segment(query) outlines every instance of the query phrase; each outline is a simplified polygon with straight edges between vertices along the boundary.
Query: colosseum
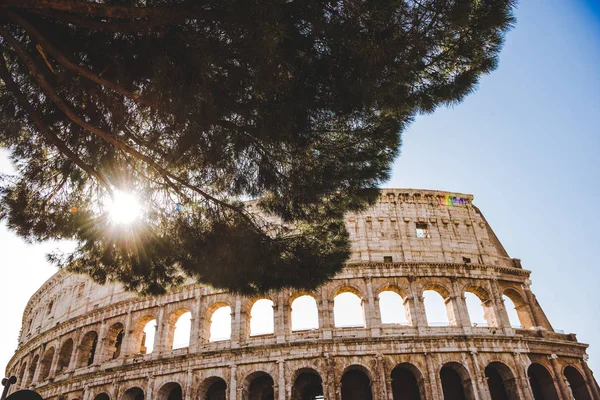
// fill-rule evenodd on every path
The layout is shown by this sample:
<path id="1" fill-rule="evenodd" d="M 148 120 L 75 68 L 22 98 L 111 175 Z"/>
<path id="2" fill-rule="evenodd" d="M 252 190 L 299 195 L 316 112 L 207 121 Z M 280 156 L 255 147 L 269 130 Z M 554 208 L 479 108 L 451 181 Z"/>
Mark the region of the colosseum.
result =
<path id="1" fill-rule="evenodd" d="M 163 297 L 140 298 L 116 285 L 99 286 L 84 277 L 59 271 L 32 296 L 24 312 L 18 347 L 5 372 L 19 379 L 10 391 L 27 388 L 36 390 L 46 400 L 179 400 L 183 399 L 304 400 L 311 399 L 362 400 L 370 399 L 567 400 L 600 399 L 600 390 L 586 362 L 586 345 L 578 342 L 575 335 L 554 330 L 530 288 L 530 272 L 522 267 L 519 259 L 510 258 L 478 208 L 472 204 L 472 195 L 411 189 L 383 189 L 377 204 L 364 212 L 345 216 L 354 251 L 343 272 L 314 292 L 281 291 L 258 298 L 247 298 L 191 283 Z M 435 322 L 428 307 L 436 302 L 446 316 Z M 337 314 L 340 301 L 347 301 L 345 315 Z M 474 321 L 478 312 L 484 321 Z M 187 317 L 188 325 L 179 322 Z"/>

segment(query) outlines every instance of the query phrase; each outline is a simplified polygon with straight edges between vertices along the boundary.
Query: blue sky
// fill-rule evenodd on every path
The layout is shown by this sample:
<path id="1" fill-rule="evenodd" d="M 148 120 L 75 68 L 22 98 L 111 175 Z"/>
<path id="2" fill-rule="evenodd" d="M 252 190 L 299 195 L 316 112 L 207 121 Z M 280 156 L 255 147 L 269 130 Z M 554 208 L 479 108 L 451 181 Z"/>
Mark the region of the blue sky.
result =
<path id="1" fill-rule="evenodd" d="M 600 375 L 600 304 L 598 290 L 600 275 L 600 131 L 600 0 L 522 0 L 517 12 L 517 25 L 509 34 L 501 56 L 499 69 L 482 80 L 478 91 L 451 109 L 441 109 L 430 115 L 420 116 L 404 134 L 402 152 L 393 169 L 392 179 L 384 186 L 447 190 L 474 193 L 476 205 L 480 208 L 511 256 L 522 259 L 524 268 L 532 270 L 533 290 L 554 327 L 578 334 L 579 341 L 589 343 L 590 365 Z M 16 347 L 22 312 L 29 297 L 55 270 L 44 262 L 44 253 L 56 245 L 27 245 L 0 227 L 1 276 L 0 303 L 4 305 L 4 319 L 0 333 L 0 366 L 2 370 Z M 4 158 L 0 155 L 0 170 L 6 167 Z"/>
<path id="2" fill-rule="evenodd" d="M 524 268 L 532 270 L 532 289 L 554 328 L 576 333 L 579 341 L 589 343 L 590 365 L 600 375 L 600 299 L 598 291 L 600 280 L 600 108 L 600 1 L 552 0 L 525 0 L 518 6 L 516 27 L 508 34 L 498 70 L 481 80 L 479 89 L 462 103 L 450 109 L 441 109 L 430 115 L 420 116 L 404 135 L 402 152 L 393 169 L 392 177 L 385 186 L 436 189 L 471 193 L 475 195 L 474 203 L 480 208 L 511 256 L 522 259 Z"/>

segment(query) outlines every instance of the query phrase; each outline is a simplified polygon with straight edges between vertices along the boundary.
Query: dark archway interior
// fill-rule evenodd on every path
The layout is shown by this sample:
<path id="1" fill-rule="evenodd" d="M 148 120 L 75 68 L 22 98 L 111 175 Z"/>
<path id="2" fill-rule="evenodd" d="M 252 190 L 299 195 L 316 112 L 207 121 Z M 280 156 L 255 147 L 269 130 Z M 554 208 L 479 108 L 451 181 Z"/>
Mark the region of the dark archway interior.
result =
<path id="1" fill-rule="evenodd" d="M 393 400 L 420 400 L 420 395 L 417 380 L 414 374 L 407 368 L 398 366 L 391 372 Z"/>
<path id="2" fill-rule="evenodd" d="M 303 372 L 298 375 L 295 381 L 292 393 L 292 400 L 312 400 L 323 399 L 323 394 L 322 379 L 316 373 L 310 372 Z"/>
<path id="3" fill-rule="evenodd" d="M 535 400 L 559 400 L 552 377 L 545 367 L 539 364 L 535 363 L 529 367 L 528 372 L 529 379 L 533 394 Z"/>
<path id="4" fill-rule="evenodd" d="M 584 379 L 577 369 L 571 366 L 567 366 L 564 371 L 564 374 L 569 384 L 572 393 L 575 400 L 591 400 L 591 397 Z"/>
<path id="5" fill-rule="evenodd" d="M 144 400 L 144 393 L 142 389 L 137 387 L 133 388 L 131 388 L 127 390 L 124 394 L 122 398 L 122 400 Z"/>
<path id="6" fill-rule="evenodd" d="M 225 380 L 219 379 L 211 384 L 208 388 L 206 392 L 205 396 L 203 400 L 226 400 L 226 392 L 227 386 Z"/>
<path id="7" fill-rule="evenodd" d="M 274 382 L 271 376 L 267 375 L 263 375 L 253 379 L 250 385 L 249 391 L 248 400 L 274 400 L 274 387 L 273 389 Z"/>
<path id="8" fill-rule="evenodd" d="M 461 377 L 460 377 L 459 373 L 452 368 L 448 366 L 444 366 L 440 371 L 440 375 L 442 386 L 444 399 L 461 400 L 467 400 L 466 397 Z"/>
<path id="9" fill-rule="evenodd" d="M 488 385 L 490 392 L 492 400 L 509 400 L 509 399 L 505 385 L 501 375 L 494 367 L 488 366 L 485 370 L 485 375 L 487 378 Z"/>
<path id="10" fill-rule="evenodd" d="M 100 393 L 94 397 L 94 400 L 110 400 L 110 398 L 108 394 L 104 393 Z"/>
<path id="11" fill-rule="evenodd" d="M 370 380 L 365 373 L 357 369 L 351 369 L 344 374 L 341 381 L 341 388 L 342 400 L 372 400 L 371 384 Z"/>

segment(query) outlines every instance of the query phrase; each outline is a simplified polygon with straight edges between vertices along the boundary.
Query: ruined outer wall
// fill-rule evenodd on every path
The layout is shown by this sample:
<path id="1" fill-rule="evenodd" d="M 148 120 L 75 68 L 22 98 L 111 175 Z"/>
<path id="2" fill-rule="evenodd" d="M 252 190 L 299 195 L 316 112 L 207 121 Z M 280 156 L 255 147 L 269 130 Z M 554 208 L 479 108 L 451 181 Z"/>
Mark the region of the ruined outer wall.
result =
<path id="1" fill-rule="evenodd" d="M 378 204 L 363 213 L 347 215 L 346 222 L 351 236 L 353 252 L 347 267 L 331 281 L 312 293 L 281 291 L 268 296 L 274 303 L 275 333 L 250 337 L 249 326 L 250 310 L 255 300 L 192 284 L 159 298 L 139 298 L 115 285 L 98 286 L 84 277 L 58 272 L 33 295 L 25 310 L 18 348 L 6 371 L 21 378 L 18 386 L 35 388 L 46 398 L 62 396 L 66 399 L 92 400 L 98 393 L 107 393 L 110 399 L 120 400 L 127 389 L 135 386 L 143 389 L 147 400 L 160 397 L 159 390 L 167 382 L 179 382 L 185 399 L 200 398 L 207 382 L 218 376 L 227 382 L 228 399 L 246 399 L 250 376 L 260 371 L 273 377 L 276 399 L 289 399 L 297 372 L 308 367 L 322 377 L 325 399 L 341 399 L 340 380 L 347 368 L 361 368 L 370 377 L 374 399 L 392 399 L 391 372 L 398 365 L 410 365 L 418 381 L 422 399 L 442 399 L 442 386 L 439 372 L 443 365 L 460 365 L 464 372 L 463 382 L 469 399 L 491 399 L 484 370 L 491 363 L 500 363 L 509 369 L 515 398 L 534 399 L 526 371 L 533 362 L 547 368 L 559 398 L 570 399 L 569 384 L 564 375 L 566 366 L 574 367 L 583 378 L 589 398 L 600 399 L 597 387 L 585 360 L 586 345 L 578 343 L 574 334 L 555 333 L 530 289 L 529 271 L 522 269 L 519 261 L 509 257 L 469 195 L 421 190 L 383 189 Z M 333 298 L 346 290 L 362 298 L 365 320 L 365 327 L 340 328 L 334 326 Z M 319 330 L 292 332 L 290 306 L 294 299 L 303 294 L 310 294 L 318 303 Z M 395 291 L 402 297 L 409 320 L 409 326 L 381 323 L 378 294 L 385 290 Z M 423 291 L 432 289 L 440 293 L 446 302 L 450 326 L 428 326 L 423 301 Z M 232 333 L 229 341 L 209 342 L 210 318 L 216 307 L 230 305 L 232 312 Z M 175 317 L 188 310 L 193 315 L 189 348 L 171 350 Z M 143 322 L 154 318 L 158 321 L 155 348 L 151 354 L 139 355 L 140 330 Z M 472 326 L 463 295 L 468 291 L 475 293 L 482 301 L 488 326 Z M 94 363 L 88 366 L 81 360 L 86 333 L 97 333 L 98 341 Z M 510 325 L 502 297 L 505 293 L 517 306 L 522 328 L 515 328 Z M 122 324 L 125 333 L 119 356 L 112 358 L 115 343 L 111 327 Z M 71 341 L 74 345 L 68 361 L 60 358 L 61 350 Z M 417 235 L 417 225 L 424 229 Z"/>

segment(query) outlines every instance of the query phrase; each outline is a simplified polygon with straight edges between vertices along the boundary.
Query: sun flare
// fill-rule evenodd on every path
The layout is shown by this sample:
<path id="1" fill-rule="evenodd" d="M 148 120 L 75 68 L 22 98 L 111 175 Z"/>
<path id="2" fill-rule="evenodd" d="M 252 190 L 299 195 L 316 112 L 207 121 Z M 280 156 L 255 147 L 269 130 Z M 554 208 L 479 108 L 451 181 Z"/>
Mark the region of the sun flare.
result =
<path id="1" fill-rule="evenodd" d="M 131 193 L 116 191 L 113 196 L 109 204 L 109 212 L 111 221 L 116 224 L 130 224 L 140 217 L 141 213 L 141 206 L 137 197 Z"/>

